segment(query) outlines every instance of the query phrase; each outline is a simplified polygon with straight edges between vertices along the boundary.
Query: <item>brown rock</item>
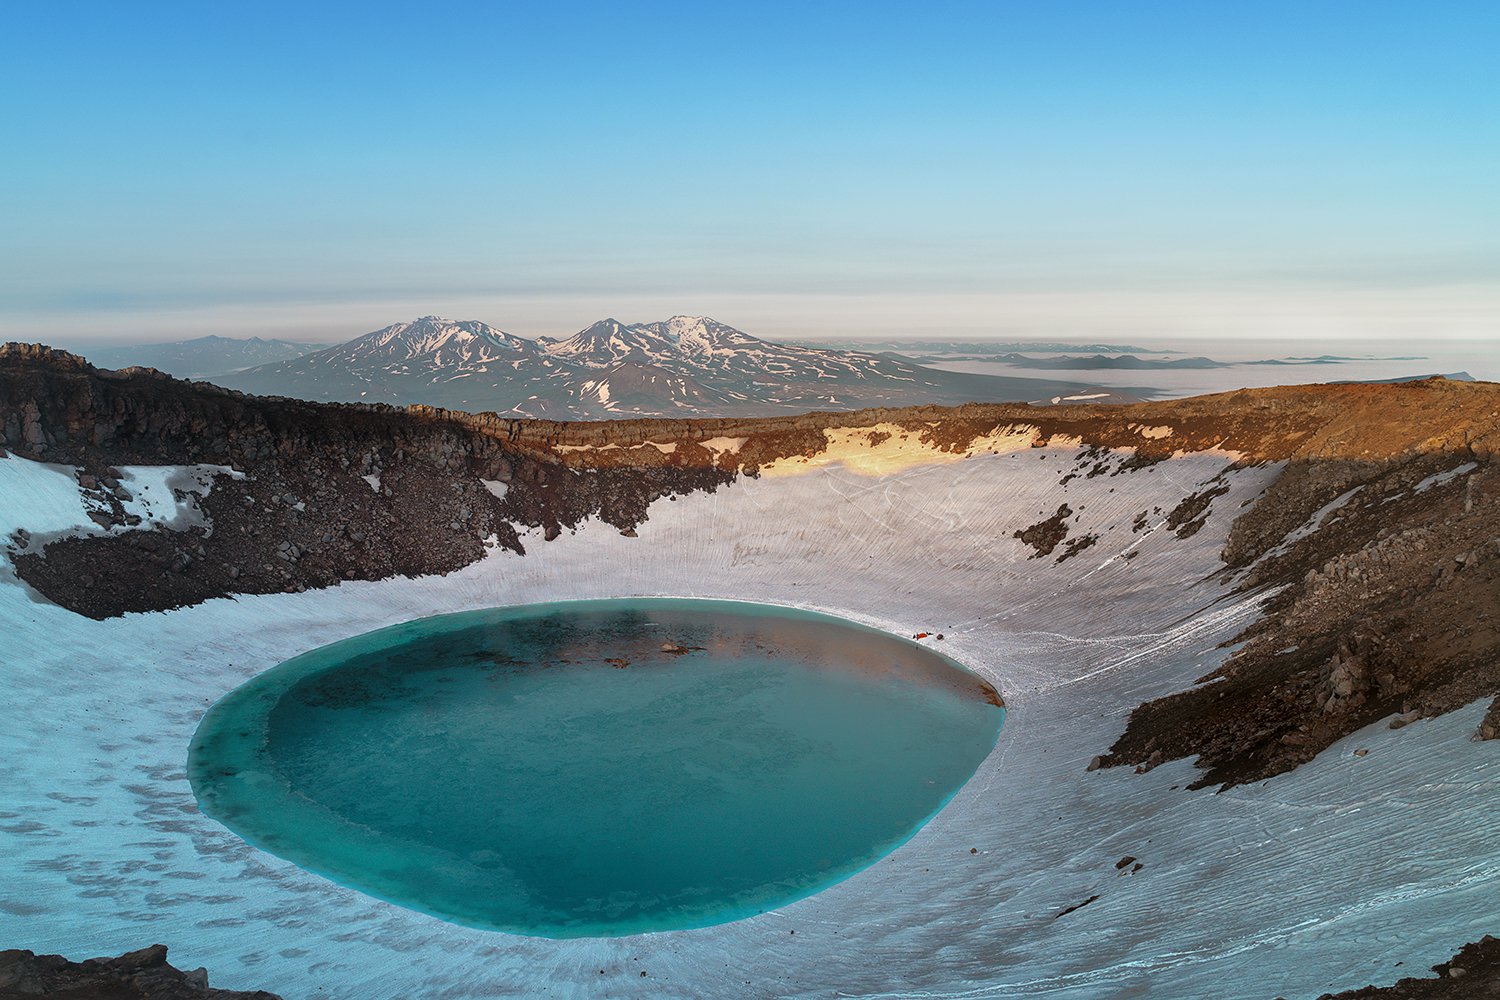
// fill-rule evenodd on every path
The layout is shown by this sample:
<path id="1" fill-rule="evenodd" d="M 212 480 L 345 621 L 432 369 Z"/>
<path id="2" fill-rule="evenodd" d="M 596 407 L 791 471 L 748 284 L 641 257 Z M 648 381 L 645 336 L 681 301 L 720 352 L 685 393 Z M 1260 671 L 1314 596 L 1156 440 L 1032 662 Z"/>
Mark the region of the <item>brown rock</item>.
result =
<path id="1" fill-rule="evenodd" d="M 167 947 L 158 944 L 113 958 L 96 958 L 74 963 L 58 955 L 37 955 L 30 951 L 14 950 L 0 952 L 0 997 L 55 996 L 117 1000 L 280 1000 L 275 995 L 263 991 L 245 992 L 218 990 L 209 987 L 207 970 L 201 968 L 186 974 L 167 963 Z"/>
<path id="2" fill-rule="evenodd" d="M 1492 702 L 1480 723 L 1476 735 L 1480 741 L 1488 741 L 1500 738 L 1500 697 L 1496 697 Z"/>

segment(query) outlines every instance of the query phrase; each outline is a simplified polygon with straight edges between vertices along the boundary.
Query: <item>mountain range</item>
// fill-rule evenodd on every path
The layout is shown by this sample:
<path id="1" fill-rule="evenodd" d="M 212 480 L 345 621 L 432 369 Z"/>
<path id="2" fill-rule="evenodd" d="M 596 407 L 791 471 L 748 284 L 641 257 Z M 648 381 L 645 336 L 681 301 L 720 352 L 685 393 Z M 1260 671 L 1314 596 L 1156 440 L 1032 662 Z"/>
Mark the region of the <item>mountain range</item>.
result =
<path id="1" fill-rule="evenodd" d="M 1050 358 L 1034 358 L 1013 351 L 988 360 L 1005 363 L 1018 367 L 1058 370 L 1150 370 L 1205 369 L 1230 367 L 1230 363 L 1215 361 L 1205 357 L 1192 357 L 1167 360 L 1143 359 L 1128 353 L 1115 356 L 1096 354 L 1085 356 L 1074 356 L 1066 355 Z"/>
<path id="2" fill-rule="evenodd" d="M 1048 401 L 1089 392 L 1093 402 L 1126 401 L 1150 389 L 1098 390 L 1083 382 L 967 374 L 934 370 L 897 355 L 806 347 L 763 340 L 707 317 L 676 316 L 663 321 L 629 324 L 608 317 L 565 339 L 525 339 L 478 321 L 426 316 L 377 330 L 343 344 L 212 378 L 220 385 L 261 395 L 283 395 L 313 400 L 422 404 L 510 415 L 562 419 L 658 416 L 760 416 L 780 413 L 975 401 Z"/>
<path id="3" fill-rule="evenodd" d="M 1084 353 L 1115 354 L 1152 354 L 1171 353 L 1162 350 L 1127 344 L 1093 343 L 1069 343 L 1053 341 L 925 340 L 867 340 L 833 339 L 799 341 L 807 346 L 844 350 L 892 351 L 908 355 L 991 355 L 1021 352 L 1052 354 Z"/>
<path id="4" fill-rule="evenodd" d="M 150 367 L 181 378 L 211 379 L 253 367 L 297 357 L 327 346 L 255 337 L 246 339 L 217 336 L 206 336 L 190 340 L 119 347 L 93 348 L 86 351 L 92 362 L 101 367 L 118 368 L 133 366 Z"/>

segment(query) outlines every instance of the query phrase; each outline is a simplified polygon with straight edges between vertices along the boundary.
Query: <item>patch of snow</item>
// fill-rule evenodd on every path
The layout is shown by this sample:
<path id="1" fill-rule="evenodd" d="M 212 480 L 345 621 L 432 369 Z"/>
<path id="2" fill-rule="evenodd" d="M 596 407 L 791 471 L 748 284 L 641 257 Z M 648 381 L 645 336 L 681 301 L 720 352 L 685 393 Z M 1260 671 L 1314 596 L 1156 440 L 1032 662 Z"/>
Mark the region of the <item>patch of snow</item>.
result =
<path id="1" fill-rule="evenodd" d="M 1349 503 L 1365 487 L 1362 485 L 1352 488 L 1318 509 L 1301 525 L 1289 532 L 1283 540 L 1256 560 L 1256 564 L 1284 554 L 1290 550 L 1294 544 L 1318 531 L 1329 516 Z"/>
<path id="2" fill-rule="evenodd" d="M 1423 493 L 1430 489 L 1447 483 L 1478 468 L 1478 462 L 1468 462 L 1453 469 L 1426 477 L 1414 487 L 1413 492 L 1417 494 Z"/>
<path id="3" fill-rule="evenodd" d="M 380 476 L 377 474 L 362 475 L 360 478 L 366 482 L 372 490 L 378 493 L 381 488 Z"/>
<path id="4" fill-rule="evenodd" d="M 217 475 L 243 480 L 244 474 L 227 466 L 209 465 L 173 466 L 120 466 L 120 483 L 128 497 L 119 501 L 125 514 L 141 518 L 136 525 L 101 526 L 89 517 L 90 512 L 107 513 L 111 507 L 80 487 L 77 468 L 68 465 L 37 462 L 10 454 L 0 461 L 0 545 L 4 545 L 18 528 L 24 528 L 31 534 L 28 543 L 17 551 L 34 552 L 55 540 L 66 536 L 116 534 L 134 530 L 185 530 L 191 527 L 211 528 L 196 502 L 208 494 Z"/>
<path id="5" fill-rule="evenodd" d="M 719 436 L 698 442 L 701 446 L 713 453 L 716 457 L 721 454 L 738 454 L 741 449 L 748 441 L 748 437 L 736 437 Z"/>
<path id="6" fill-rule="evenodd" d="M 23 528 L 35 536 L 55 536 L 65 533 L 101 530 L 89 518 L 77 480 L 75 468 L 67 465 L 37 462 L 8 453 L 0 462 L 0 544 L 6 543 L 17 529 Z"/>
<path id="7" fill-rule="evenodd" d="M 675 452 L 678 445 L 674 442 L 661 443 L 652 441 L 648 441 L 633 445 L 625 446 L 612 442 L 605 445 L 553 445 L 553 450 L 561 453 L 596 451 L 623 450 L 636 450 L 651 447 L 664 454 L 671 454 Z"/>
<path id="8" fill-rule="evenodd" d="M 1003 425 L 973 440 L 965 451 L 947 451 L 923 439 L 920 434 L 893 423 L 878 423 L 872 426 L 823 429 L 827 444 L 823 451 L 811 456 L 788 456 L 761 467 L 761 476 L 777 477 L 802 475 L 831 465 L 838 465 L 862 475 L 883 476 L 922 466 L 951 464 L 981 454 L 997 455 L 1033 447 L 1038 440 L 1039 430 L 1031 424 Z M 879 444 L 872 444 L 872 435 L 885 435 Z"/>
<path id="9" fill-rule="evenodd" d="M 209 493 L 215 476 L 226 475 L 234 479 L 243 479 L 244 475 L 226 466 L 208 465 L 189 466 L 120 466 L 121 484 L 132 498 L 122 503 L 125 512 L 143 518 L 143 525 L 179 530 L 194 526 L 205 526 L 205 521 L 196 501 Z"/>
<path id="10" fill-rule="evenodd" d="M 508 484 L 502 481 L 481 479 L 480 483 L 489 493 L 497 499 L 503 500 L 508 492 Z"/>

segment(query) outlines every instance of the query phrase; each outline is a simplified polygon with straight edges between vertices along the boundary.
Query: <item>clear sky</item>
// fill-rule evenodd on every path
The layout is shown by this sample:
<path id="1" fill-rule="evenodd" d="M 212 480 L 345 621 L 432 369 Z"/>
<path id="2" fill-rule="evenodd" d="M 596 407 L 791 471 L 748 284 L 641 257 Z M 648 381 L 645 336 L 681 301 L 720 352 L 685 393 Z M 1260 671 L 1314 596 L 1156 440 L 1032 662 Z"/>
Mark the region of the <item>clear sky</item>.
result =
<path id="1" fill-rule="evenodd" d="M 195 3 L 8 3 L 0 14 L 0 181 L 0 337 L 32 340 L 167 339 L 213 333 L 336 340 L 425 312 L 484 320 L 525 335 L 567 333 L 607 314 L 630 320 L 703 312 L 762 335 L 1114 337 L 1193 336 L 1500 337 L 1500 2 L 1267 0 L 770 3 Z"/>

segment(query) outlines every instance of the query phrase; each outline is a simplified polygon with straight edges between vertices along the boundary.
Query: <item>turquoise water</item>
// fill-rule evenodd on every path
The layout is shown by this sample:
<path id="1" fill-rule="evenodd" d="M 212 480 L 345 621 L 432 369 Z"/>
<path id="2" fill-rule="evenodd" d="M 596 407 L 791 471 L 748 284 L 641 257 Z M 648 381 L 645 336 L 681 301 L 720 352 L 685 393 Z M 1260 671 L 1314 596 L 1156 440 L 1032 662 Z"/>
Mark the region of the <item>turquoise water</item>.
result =
<path id="1" fill-rule="evenodd" d="M 549 937 L 601 936 L 710 925 L 756 914 L 819 891 L 869 865 L 907 840 L 969 778 L 995 744 L 1004 715 L 992 688 L 948 659 L 909 641 L 823 614 L 737 602 L 635 599 L 538 605 L 445 615 L 395 626 L 311 651 L 256 677 L 210 708 L 190 750 L 189 775 L 202 809 L 253 844 L 350 887 L 460 924 Z"/>

